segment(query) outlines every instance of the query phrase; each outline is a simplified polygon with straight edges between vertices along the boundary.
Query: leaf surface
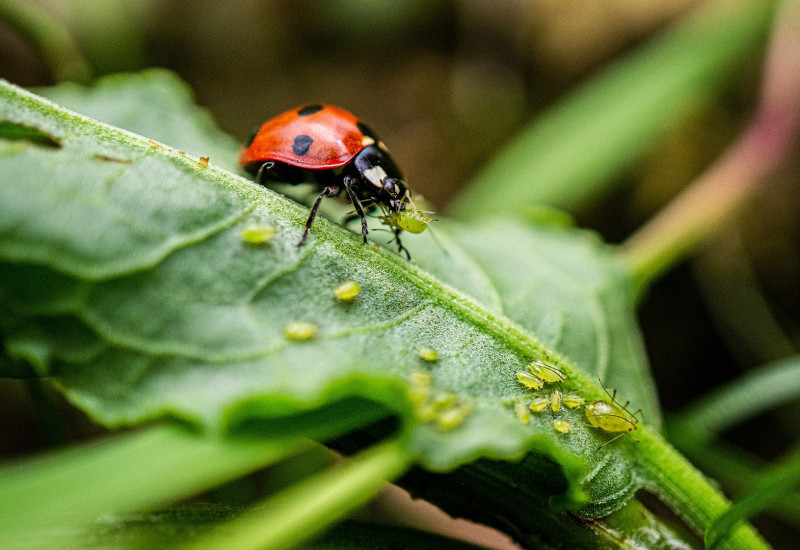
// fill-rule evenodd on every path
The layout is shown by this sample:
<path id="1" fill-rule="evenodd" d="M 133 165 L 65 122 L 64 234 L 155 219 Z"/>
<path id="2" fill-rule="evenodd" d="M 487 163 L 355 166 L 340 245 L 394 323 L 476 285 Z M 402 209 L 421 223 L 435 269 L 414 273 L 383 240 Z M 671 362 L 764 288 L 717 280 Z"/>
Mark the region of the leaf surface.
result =
<path id="1" fill-rule="evenodd" d="M 32 363 L 40 375 L 53 377 L 70 401 L 107 426 L 134 425 L 157 418 L 175 417 L 218 434 L 309 435 L 328 418 L 399 418 L 418 463 L 431 470 L 449 470 L 480 458 L 526 460 L 500 476 L 513 485 L 536 479 L 520 501 L 557 504 L 596 518 L 621 507 L 639 485 L 634 444 L 624 440 L 596 451 L 609 436 L 590 429 L 580 408 L 534 414 L 527 425 L 515 415 L 514 406 L 553 389 L 536 392 L 520 386 L 515 377 L 533 359 L 545 359 L 568 375 L 560 389 L 594 399 L 604 397 L 595 376 L 614 385 L 657 426 L 658 411 L 634 319 L 628 280 L 613 250 L 588 232 L 507 220 L 466 225 L 440 224 L 448 253 L 443 255 L 425 235 L 407 238 L 419 267 L 384 249 L 362 246 L 359 236 L 320 217 L 305 247 L 296 247 L 308 209 L 233 174 L 171 148 L 71 113 L 5 83 L 0 90 L 0 120 L 53 138 L 57 146 L 30 138 L 31 131 L 7 132 L 0 142 L 0 173 L 10 176 L 0 190 L 0 297 L 5 354 Z M 431 395 L 453 400 L 465 412 L 463 421 L 443 428 L 436 418 L 421 418 L 410 381 L 417 371 L 432 377 Z M 252 222 L 271 226 L 278 230 L 270 242 L 255 246 L 242 238 L 241 229 Z M 306 342 L 286 338 L 285 327 L 293 321 L 312 322 L 319 331 Z M 357 280 L 362 291 L 351 303 L 340 302 L 332 290 L 342 282 Z M 528 521 L 546 529 L 557 511 L 544 511 Z M 130 88 L 148 90 L 154 73 L 130 80 Z M 558 434 L 551 424 L 556 417 L 572 422 L 571 433 Z M 420 358 L 421 347 L 438 351 L 437 361 Z M 159 128 L 165 143 L 172 137 L 168 124 Z M 574 517 L 561 514 L 559 521 L 574 525 Z M 184 135 L 188 124 L 181 122 L 176 133 Z"/>

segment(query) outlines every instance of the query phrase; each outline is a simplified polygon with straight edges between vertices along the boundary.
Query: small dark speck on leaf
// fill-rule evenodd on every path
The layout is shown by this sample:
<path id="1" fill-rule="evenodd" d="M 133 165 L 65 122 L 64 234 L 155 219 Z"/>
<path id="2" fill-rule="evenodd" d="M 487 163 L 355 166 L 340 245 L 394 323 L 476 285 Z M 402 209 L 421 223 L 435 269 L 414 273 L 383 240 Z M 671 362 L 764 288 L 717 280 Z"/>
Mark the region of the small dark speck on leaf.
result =
<path id="1" fill-rule="evenodd" d="M 109 162 L 114 162 L 122 164 L 131 164 L 133 160 L 127 159 L 122 159 L 100 154 L 96 154 L 95 157 L 101 160 Z"/>

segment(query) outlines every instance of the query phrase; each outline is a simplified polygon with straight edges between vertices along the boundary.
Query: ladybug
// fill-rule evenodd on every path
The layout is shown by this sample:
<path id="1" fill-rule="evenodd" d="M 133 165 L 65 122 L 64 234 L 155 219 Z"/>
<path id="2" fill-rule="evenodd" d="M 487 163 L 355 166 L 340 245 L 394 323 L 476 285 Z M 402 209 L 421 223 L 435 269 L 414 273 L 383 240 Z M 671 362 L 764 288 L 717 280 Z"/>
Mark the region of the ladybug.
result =
<path id="1" fill-rule="evenodd" d="M 337 197 L 344 191 L 355 210 L 344 222 L 360 218 L 363 241 L 367 242 L 368 229 L 366 215 L 380 209 L 385 214 L 380 219 L 393 230 L 399 251 L 411 258 L 398 236 L 403 229 L 415 234 L 424 231 L 429 221 L 422 212 L 415 208 L 401 173 L 378 136 L 350 112 L 331 105 L 312 104 L 290 110 L 264 123 L 253 135 L 240 153 L 240 165 L 255 177 L 256 183 L 279 182 L 292 184 L 311 183 L 321 188 L 306 222 L 304 231 L 298 246 L 303 245 L 313 224 L 323 197 Z"/>

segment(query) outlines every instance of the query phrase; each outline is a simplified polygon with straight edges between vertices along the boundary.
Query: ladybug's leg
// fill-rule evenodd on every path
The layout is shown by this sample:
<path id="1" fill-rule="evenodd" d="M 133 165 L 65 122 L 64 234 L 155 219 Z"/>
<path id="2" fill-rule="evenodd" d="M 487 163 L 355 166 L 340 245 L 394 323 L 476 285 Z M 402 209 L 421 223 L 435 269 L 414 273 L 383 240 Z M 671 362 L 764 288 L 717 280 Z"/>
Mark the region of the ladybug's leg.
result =
<path id="1" fill-rule="evenodd" d="M 363 201 L 361 204 L 364 211 L 367 216 L 371 216 L 375 214 L 379 209 L 375 204 L 365 205 Z M 362 218 L 357 212 L 354 211 L 349 213 L 343 218 L 342 223 L 343 225 L 347 225 L 354 220 Z"/>
<path id="2" fill-rule="evenodd" d="M 338 185 L 332 185 L 324 188 L 315 201 L 305 224 L 305 229 L 300 241 L 297 245 L 298 248 L 303 245 L 314 222 L 319 208 L 323 198 L 333 196 L 339 193 L 341 189 Z"/>
<path id="3" fill-rule="evenodd" d="M 403 245 L 401 241 L 400 236 L 401 230 L 394 227 L 395 240 L 398 246 L 398 253 L 404 253 L 408 261 L 410 261 L 410 255 L 407 249 Z"/>
<path id="4" fill-rule="evenodd" d="M 368 242 L 367 238 L 368 230 L 366 215 L 360 201 L 351 187 L 355 180 L 350 176 L 345 176 L 343 180 L 343 184 L 356 211 L 361 220 L 362 234 L 364 244 Z"/>

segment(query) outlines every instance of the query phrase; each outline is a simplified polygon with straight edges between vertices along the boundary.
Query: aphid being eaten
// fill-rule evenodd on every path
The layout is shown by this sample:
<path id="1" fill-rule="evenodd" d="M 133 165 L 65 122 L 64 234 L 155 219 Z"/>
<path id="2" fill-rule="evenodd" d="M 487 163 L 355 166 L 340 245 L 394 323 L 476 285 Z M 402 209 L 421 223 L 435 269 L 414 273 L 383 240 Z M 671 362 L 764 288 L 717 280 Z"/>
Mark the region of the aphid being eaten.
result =
<path id="1" fill-rule="evenodd" d="M 597 400 L 585 406 L 585 414 L 588 421 L 591 426 L 606 432 L 619 434 L 597 448 L 599 449 L 608 444 L 636 429 L 639 421 L 635 414 L 630 412 L 627 408 L 628 403 L 622 405 L 616 401 L 616 391 L 612 394 L 603 386 L 612 401 Z M 637 442 L 636 438 L 632 438 Z"/>
<path id="2" fill-rule="evenodd" d="M 429 212 L 418 210 L 412 207 L 411 209 L 407 209 L 399 212 L 390 212 L 379 218 L 384 224 L 397 230 L 403 230 L 413 234 L 418 234 L 424 232 L 427 228 L 429 224 L 435 220 L 424 216 Z"/>

